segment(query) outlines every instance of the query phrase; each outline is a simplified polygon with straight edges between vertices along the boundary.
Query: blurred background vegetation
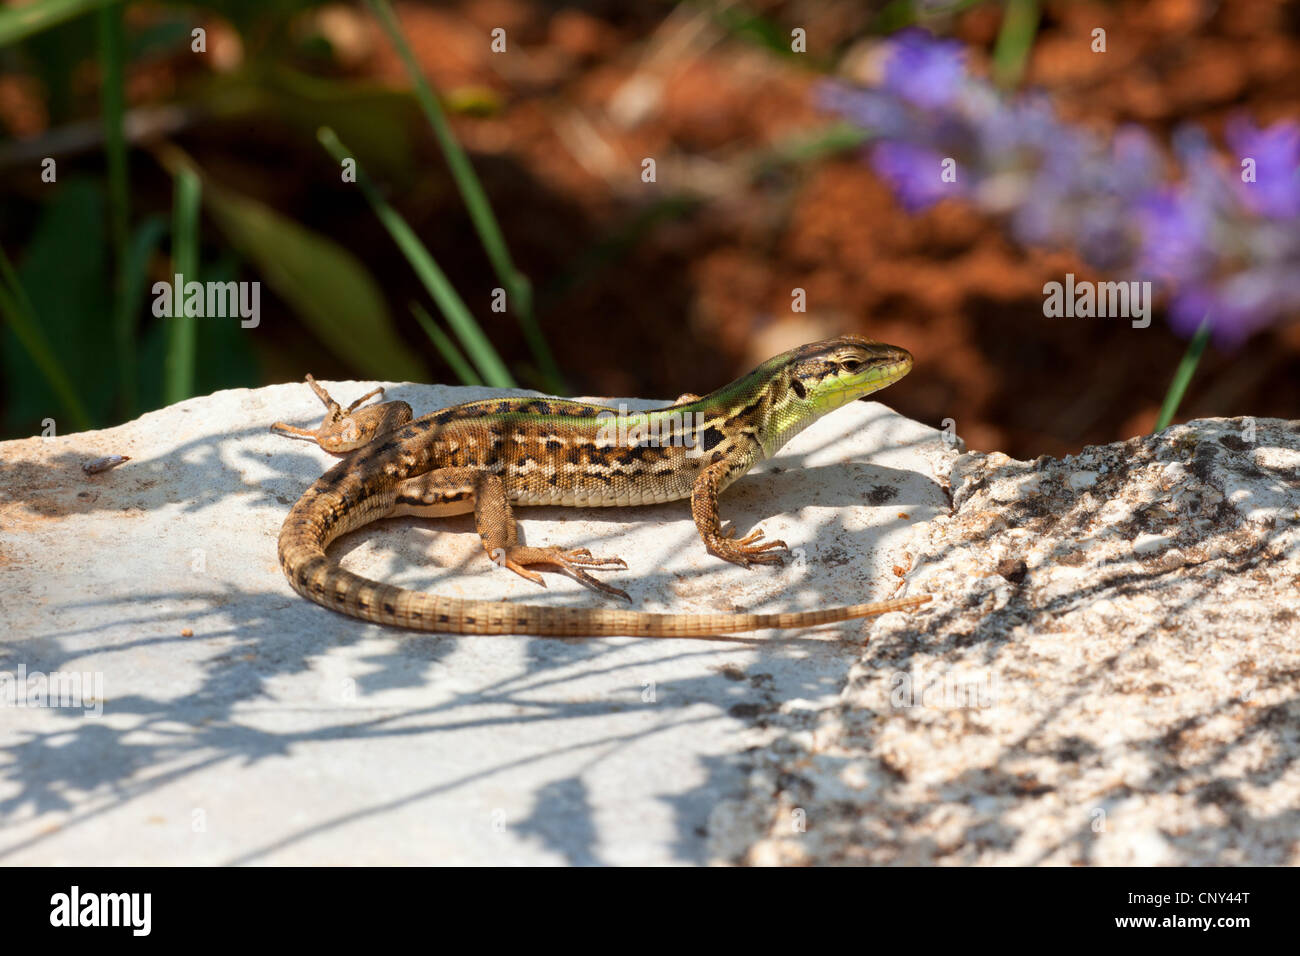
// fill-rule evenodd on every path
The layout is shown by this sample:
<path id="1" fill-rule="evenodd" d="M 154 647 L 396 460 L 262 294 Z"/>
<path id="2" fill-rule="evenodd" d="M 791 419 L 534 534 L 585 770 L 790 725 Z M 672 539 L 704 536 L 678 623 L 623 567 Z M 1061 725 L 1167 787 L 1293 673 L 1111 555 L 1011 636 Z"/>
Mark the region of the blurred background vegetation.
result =
<path id="1" fill-rule="evenodd" d="M 1042 284 L 1090 271 L 1067 251 L 1024 250 L 976 210 L 949 202 L 910 216 L 857 155 L 862 136 L 815 109 L 810 91 L 824 77 L 868 78 L 881 38 L 914 22 L 967 44 L 973 69 L 1008 85 L 1045 87 L 1063 116 L 1106 133 L 1134 121 L 1163 137 L 1189 119 L 1217 134 L 1232 110 L 1266 123 L 1297 115 L 1300 98 L 1300 10 L 1283 0 L 1105 2 L 830 0 L 551 3 L 534 0 L 407 2 L 5 0 L 0 6 L 0 337 L 3 437 L 33 436 L 52 417 L 60 432 L 112 424 L 193 394 L 316 377 L 512 384 L 569 394 L 659 397 L 710 390 L 785 347 L 841 332 L 862 332 L 913 350 L 918 368 L 884 398 L 903 413 L 935 425 L 950 417 L 970 446 L 1024 457 L 1065 453 L 1149 430 L 1185 345 L 1160 318 L 1141 334 L 1116 321 L 1044 319 Z M 1261 332 L 1235 353 L 1207 355 L 1178 417 L 1247 414 L 1295 418 L 1300 404 L 1300 333 L 1289 323 Z M 155 317 L 150 286 L 179 272 L 205 280 L 261 281 L 261 322 Z M 1091 30 L 1106 27 L 1111 52 L 1090 53 Z M 791 311 L 794 288 L 807 290 L 807 312 Z M 793 30 L 806 31 L 807 53 L 791 51 Z M 346 157 L 358 163 L 357 183 L 340 175 Z M 508 311 L 493 311 L 494 289 L 505 289 Z M 644 158 L 656 160 L 655 182 L 642 181 Z M 493 30 L 504 30 L 505 52 L 493 52 Z"/>

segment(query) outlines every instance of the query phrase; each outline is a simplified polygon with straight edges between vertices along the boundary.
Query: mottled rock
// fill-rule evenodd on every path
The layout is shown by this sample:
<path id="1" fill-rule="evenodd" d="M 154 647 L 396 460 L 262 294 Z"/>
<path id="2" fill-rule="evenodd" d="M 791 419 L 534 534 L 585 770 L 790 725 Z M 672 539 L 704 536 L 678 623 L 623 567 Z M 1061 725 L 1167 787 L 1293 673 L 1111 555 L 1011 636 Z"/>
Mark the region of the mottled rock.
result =
<path id="1" fill-rule="evenodd" d="M 914 617 L 895 616 L 876 629 L 835 704 L 817 709 L 786 706 L 768 722 L 782 734 L 757 754 L 748 797 L 715 810 L 712 850 L 717 859 L 760 863 L 1209 865 L 1300 864 L 1300 422 L 1205 419 L 1056 461 L 1018 462 L 1001 455 L 962 454 L 950 472 L 954 511 L 915 529 L 912 587 L 934 594 L 933 605 Z"/>

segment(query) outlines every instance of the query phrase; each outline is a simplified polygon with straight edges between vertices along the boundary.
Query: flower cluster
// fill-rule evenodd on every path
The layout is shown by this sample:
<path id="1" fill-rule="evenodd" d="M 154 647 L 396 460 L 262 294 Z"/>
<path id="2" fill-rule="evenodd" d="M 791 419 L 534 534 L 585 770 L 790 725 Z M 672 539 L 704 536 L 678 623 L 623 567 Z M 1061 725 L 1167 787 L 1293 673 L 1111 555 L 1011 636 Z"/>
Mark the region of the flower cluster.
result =
<path id="1" fill-rule="evenodd" d="M 1237 345 L 1258 329 L 1300 313 L 1300 124 L 1284 121 L 1262 130 L 1241 116 L 1228 123 L 1225 136 L 1234 164 L 1215 154 L 1204 131 L 1191 125 L 1178 130 L 1171 145 L 1182 176 L 1170 181 L 1163 152 L 1141 127 L 1122 127 L 1109 142 L 1060 120 L 1046 98 L 1032 93 L 1009 98 L 967 72 L 962 44 L 911 29 L 892 36 L 880 86 L 868 90 L 828 82 L 817 94 L 822 106 L 870 132 L 869 161 L 907 209 L 917 211 L 946 198 L 959 197 L 1007 218 L 1014 237 L 1027 244 L 1075 248 L 1084 260 L 1100 270 L 1154 280 L 1168 292 L 1172 325 L 1188 336 L 1208 317 L 1219 345 Z"/>

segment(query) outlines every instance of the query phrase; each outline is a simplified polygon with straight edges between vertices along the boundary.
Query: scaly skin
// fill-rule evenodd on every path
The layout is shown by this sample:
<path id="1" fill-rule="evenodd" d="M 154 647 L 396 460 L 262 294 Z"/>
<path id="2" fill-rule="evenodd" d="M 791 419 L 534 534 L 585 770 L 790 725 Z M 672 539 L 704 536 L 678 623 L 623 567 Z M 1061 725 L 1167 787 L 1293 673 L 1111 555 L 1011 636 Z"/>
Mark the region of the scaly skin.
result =
<path id="1" fill-rule="evenodd" d="M 567 637 L 613 635 L 700 637 L 767 628 L 800 628 L 914 608 L 930 600 L 928 595 L 813 611 L 769 614 L 662 614 L 595 608 L 561 608 L 454 599 L 382 584 L 345 570 L 325 553 L 334 539 L 377 519 L 404 514 L 433 516 L 473 512 L 485 550 L 493 560 L 542 585 L 534 565 L 565 574 L 596 590 L 626 598 L 627 594 L 591 576 L 589 569 L 625 566 L 619 558 L 594 558 L 586 551 L 518 545 L 512 505 L 633 506 L 688 499 L 703 542 L 714 555 L 743 566 L 780 563 L 784 542 L 766 541 L 758 530 L 737 541 L 721 530 L 716 495 L 822 415 L 895 382 L 909 371 L 913 360 L 905 350 L 852 335 L 803 346 L 769 360 L 741 379 L 703 397 L 688 395 L 666 408 L 620 416 L 615 408 L 560 399 L 500 399 L 463 404 L 412 421 L 410 406 L 397 402 L 359 408 L 373 392 L 343 410 L 308 375 L 308 381 L 329 410 L 323 425 L 314 432 L 276 423 L 272 431 L 318 442 L 327 451 L 348 456 L 319 479 L 292 508 L 279 537 L 280 563 L 293 589 L 318 604 L 364 620 L 422 630 L 468 634 L 520 634 Z"/>

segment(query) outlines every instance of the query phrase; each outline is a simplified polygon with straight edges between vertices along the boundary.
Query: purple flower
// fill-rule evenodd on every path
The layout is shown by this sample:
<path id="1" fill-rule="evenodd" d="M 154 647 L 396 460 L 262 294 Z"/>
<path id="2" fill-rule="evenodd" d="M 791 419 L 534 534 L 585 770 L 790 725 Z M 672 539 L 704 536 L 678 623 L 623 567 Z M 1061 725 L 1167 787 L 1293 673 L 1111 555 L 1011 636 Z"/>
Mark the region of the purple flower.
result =
<path id="1" fill-rule="evenodd" d="M 1079 211 L 1075 243 L 1080 254 L 1087 263 L 1099 270 L 1111 271 L 1122 267 L 1131 260 L 1127 211 L 1112 200 L 1104 199 L 1096 205 Z"/>
<path id="2" fill-rule="evenodd" d="M 1226 123 L 1225 136 L 1231 148 L 1241 160 L 1252 158 L 1255 163 L 1255 182 L 1241 182 L 1241 190 L 1245 203 L 1254 211 L 1272 219 L 1285 219 L 1300 215 L 1300 126 L 1293 121 L 1281 121 L 1266 129 L 1258 129 L 1247 117 L 1235 116 Z"/>
<path id="3" fill-rule="evenodd" d="M 1159 191 L 1139 202 L 1137 214 L 1140 235 L 1139 270 L 1176 283 L 1198 280 L 1204 277 L 1210 266 L 1212 217 L 1211 212 L 1189 189 Z"/>
<path id="4" fill-rule="evenodd" d="M 1214 155 L 1212 144 L 1206 129 L 1196 124 L 1184 121 L 1176 127 L 1171 136 L 1171 147 L 1174 154 L 1184 169 L 1194 169 L 1212 160 Z"/>
<path id="5" fill-rule="evenodd" d="M 1115 195 L 1126 198 L 1133 198 L 1156 190 L 1161 183 L 1163 162 L 1159 149 L 1153 139 L 1143 128 L 1131 125 L 1120 128 L 1115 134 L 1111 148 L 1109 161 L 1106 165 L 1109 175 L 1106 187 Z"/>
<path id="6" fill-rule="evenodd" d="M 1075 136 L 1074 132 L 1060 123 L 1050 102 L 1044 97 L 1031 95 L 1012 102 L 994 99 L 991 110 L 988 104 L 980 104 L 989 111 L 980 124 L 986 148 L 991 156 L 1021 154 L 1062 148 L 1062 138 Z M 994 94 L 990 88 L 987 93 Z"/>
<path id="7" fill-rule="evenodd" d="M 1290 270 L 1282 272 L 1266 269 L 1252 269 L 1237 273 L 1212 286 L 1195 284 L 1179 290 L 1172 299 L 1170 309 L 1170 323 L 1179 334 L 1190 337 L 1205 319 L 1211 322 L 1213 339 L 1218 346 L 1229 349 L 1239 346 L 1251 335 L 1272 323 L 1277 315 L 1300 309 L 1300 277 Z"/>
<path id="8" fill-rule="evenodd" d="M 822 104 L 872 133 L 869 162 L 909 211 L 922 210 L 951 195 L 971 199 L 987 212 L 1007 217 L 1013 233 L 1023 244 L 1074 248 L 1091 266 L 1120 276 L 1158 279 L 1169 295 L 1171 324 L 1180 334 L 1191 335 L 1208 316 L 1217 344 L 1232 347 L 1273 322 L 1300 314 L 1300 123 L 1285 121 L 1261 129 L 1242 116 L 1229 121 L 1225 135 L 1239 162 L 1223 162 L 1204 129 L 1190 124 L 1175 129 L 1170 143 L 1181 173 L 1176 183 L 1166 181 L 1164 156 L 1148 133 L 1135 125 L 1119 129 L 1109 144 L 1085 129 L 1061 122 L 1048 98 L 1040 95 L 1004 96 L 986 81 L 966 75 L 960 44 L 910 29 L 894 37 L 880 88 L 869 91 L 833 86 L 819 94 Z M 944 157 L 957 159 L 957 182 L 945 183 L 941 174 Z M 1239 159 L 1254 159 L 1255 182 L 1241 182 Z"/>
<path id="9" fill-rule="evenodd" d="M 906 209 L 911 212 L 920 211 L 944 199 L 959 194 L 959 183 L 941 181 L 943 156 L 929 149 L 904 142 L 886 141 L 877 145 L 871 152 L 871 166 L 893 189 Z"/>
<path id="10" fill-rule="evenodd" d="M 925 108 L 936 108 L 948 105 L 958 93 L 966 77 L 963 46 L 959 41 L 939 40 L 923 30 L 908 28 L 891 37 L 892 49 L 885 66 L 884 89 L 906 101 Z"/>
<path id="11" fill-rule="evenodd" d="M 1188 286 L 1175 294 L 1170 304 L 1170 323 L 1176 333 L 1185 338 L 1190 338 L 1197 330 L 1202 322 L 1208 319 L 1214 325 L 1225 327 L 1226 310 L 1211 286 L 1200 284 Z M 1219 340 L 1219 334 L 1215 334 L 1215 340 Z"/>
<path id="12" fill-rule="evenodd" d="M 821 108 L 840 115 L 877 137 L 890 138 L 902 136 L 908 128 L 909 120 L 905 107 L 894 98 L 875 91 L 852 88 L 836 82 L 822 82 L 814 90 L 815 103 Z"/>

